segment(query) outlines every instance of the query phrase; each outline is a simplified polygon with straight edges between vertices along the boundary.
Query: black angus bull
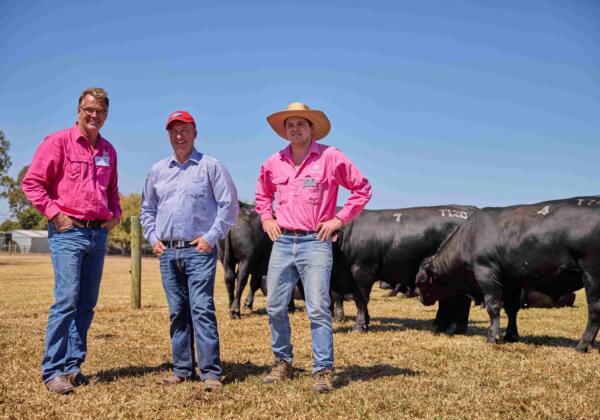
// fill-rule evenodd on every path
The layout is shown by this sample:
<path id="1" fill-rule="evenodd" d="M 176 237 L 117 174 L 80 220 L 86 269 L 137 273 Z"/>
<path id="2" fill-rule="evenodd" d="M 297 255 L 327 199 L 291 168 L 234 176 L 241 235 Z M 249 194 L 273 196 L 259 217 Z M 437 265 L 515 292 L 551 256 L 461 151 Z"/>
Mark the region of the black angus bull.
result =
<path id="1" fill-rule="evenodd" d="M 503 306 L 509 318 L 504 340 L 513 341 L 518 339 L 517 319 L 520 289 L 525 288 L 541 292 L 554 299 L 584 287 L 588 304 L 588 323 L 576 349 L 583 352 L 592 347 L 600 325 L 600 197 L 578 197 L 562 200 L 549 201 L 531 205 L 521 205 L 502 208 L 486 208 L 479 211 L 457 229 L 441 246 L 437 253 L 423 262 L 417 278 L 417 284 L 421 301 L 428 306 L 438 299 L 460 294 L 482 294 L 491 323 L 486 341 L 496 344 L 500 339 L 500 311 Z"/>
<path id="2" fill-rule="evenodd" d="M 520 308 L 557 308 L 573 306 L 576 298 L 575 293 L 569 293 L 559 297 L 557 300 L 547 295 L 533 290 L 523 289 L 520 296 Z"/>
<path id="3" fill-rule="evenodd" d="M 334 264 L 332 276 L 337 284 L 354 283 L 359 287 L 365 303 L 357 303 L 357 316 L 355 330 L 363 331 L 368 329 L 369 315 L 367 306 L 373 284 L 377 281 L 384 281 L 395 288 L 404 289 L 409 293 L 414 290 L 415 278 L 423 259 L 433 255 L 445 238 L 455 229 L 477 211 L 476 207 L 468 206 L 447 205 L 440 206 L 379 210 L 365 210 L 341 230 L 338 241 L 334 243 Z M 442 303 L 436 316 L 438 331 L 445 331 L 452 322 L 456 322 L 457 326 L 455 333 L 465 332 L 471 300 L 465 297 L 456 297 Z M 343 318 L 342 294 L 332 293 L 336 304 L 336 319 Z"/>

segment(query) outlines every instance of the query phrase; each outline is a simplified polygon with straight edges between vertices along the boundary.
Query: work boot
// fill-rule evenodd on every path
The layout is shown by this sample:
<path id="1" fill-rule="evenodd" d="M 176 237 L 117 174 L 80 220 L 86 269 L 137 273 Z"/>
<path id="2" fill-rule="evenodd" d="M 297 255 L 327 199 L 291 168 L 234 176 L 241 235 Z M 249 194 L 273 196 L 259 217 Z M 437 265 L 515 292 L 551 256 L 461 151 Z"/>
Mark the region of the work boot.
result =
<path id="1" fill-rule="evenodd" d="M 82 372 L 76 372 L 67 376 L 67 378 L 71 384 L 75 387 L 83 385 L 88 385 L 89 383 L 89 378 L 81 373 Z"/>
<path id="2" fill-rule="evenodd" d="M 67 394 L 73 391 L 73 386 L 70 382 L 66 376 L 58 376 L 44 383 L 45 387 L 51 392 L 62 394 Z"/>
<path id="3" fill-rule="evenodd" d="M 330 392 L 333 388 L 333 371 L 329 369 L 324 369 L 319 371 L 314 374 L 315 383 L 313 387 L 313 391 L 320 393 L 326 393 Z"/>
<path id="4" fill-rule="evenodd" d="M 292 364 L 280 359 L 276 359 L 275 363 L 271 370 L 269 374 L 265 376 L 262 380 L 263 384 L 270 384 L 287 379 L 290 379 L 292 376 Z"/>
<path id="5" fill-rule="evenodd" d="M 203 381 L 203 388 L 204 392 L 211 392 L 216 391 L 222 388 L 222 384 L 220 380 L 215 378 L 210 378 Z"/>

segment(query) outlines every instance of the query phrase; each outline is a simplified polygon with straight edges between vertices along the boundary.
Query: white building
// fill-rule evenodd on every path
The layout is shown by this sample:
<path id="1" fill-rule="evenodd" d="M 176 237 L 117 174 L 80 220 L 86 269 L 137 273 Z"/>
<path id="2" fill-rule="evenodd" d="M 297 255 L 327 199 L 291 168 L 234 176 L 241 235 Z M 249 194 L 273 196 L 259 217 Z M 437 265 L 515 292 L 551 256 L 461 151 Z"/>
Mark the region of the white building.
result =
<path id="1" fill-rule="evenodd" d="M 47 230 L 14 230 L 10 232 L 12 235 L 11 242 L 8 246 L 8 251 L 12 252 L 29 253 L 27 252 L 40 253 L 49 253 L 48 234 Z"/>

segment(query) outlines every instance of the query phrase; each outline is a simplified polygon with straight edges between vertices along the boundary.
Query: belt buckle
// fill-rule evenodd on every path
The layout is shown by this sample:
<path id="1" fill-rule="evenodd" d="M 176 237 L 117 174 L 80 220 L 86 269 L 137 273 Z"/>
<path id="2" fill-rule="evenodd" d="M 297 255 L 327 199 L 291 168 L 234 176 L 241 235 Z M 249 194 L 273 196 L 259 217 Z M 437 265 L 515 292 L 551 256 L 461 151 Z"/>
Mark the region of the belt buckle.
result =
<path id="1" fill-rule="evenodd" d="M 185 247 L 186 246 L 185 241 L 181 240 L 174 241 L 175 243 L 175 248 L 180 249 Z"/>

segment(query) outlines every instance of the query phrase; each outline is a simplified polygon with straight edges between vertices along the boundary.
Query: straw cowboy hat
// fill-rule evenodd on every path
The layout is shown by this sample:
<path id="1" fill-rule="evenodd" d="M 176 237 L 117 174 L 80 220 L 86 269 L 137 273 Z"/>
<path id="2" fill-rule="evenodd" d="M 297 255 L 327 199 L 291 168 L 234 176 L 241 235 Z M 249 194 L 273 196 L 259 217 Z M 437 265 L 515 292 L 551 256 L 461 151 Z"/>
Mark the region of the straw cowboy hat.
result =
<path id="1" fill-rule="evenodd" d="M 287 140 L 285 126 L 285 120 L 292 117 L 298 117 L 306 119 L 312 123 L 313 137 L 314 140 L 319 140 L 323 138 L 329 133 L 331 126 L 330 122 L 327 117 L 322 111 L 310 109 L 306 104 L 299 102 L 295 102 L 288 105 L 287 110 L 274 113 L 267 117 L 267 121 L 278 135 Z"/>

